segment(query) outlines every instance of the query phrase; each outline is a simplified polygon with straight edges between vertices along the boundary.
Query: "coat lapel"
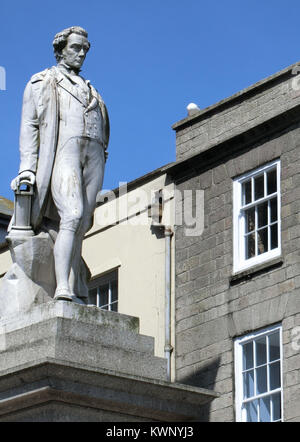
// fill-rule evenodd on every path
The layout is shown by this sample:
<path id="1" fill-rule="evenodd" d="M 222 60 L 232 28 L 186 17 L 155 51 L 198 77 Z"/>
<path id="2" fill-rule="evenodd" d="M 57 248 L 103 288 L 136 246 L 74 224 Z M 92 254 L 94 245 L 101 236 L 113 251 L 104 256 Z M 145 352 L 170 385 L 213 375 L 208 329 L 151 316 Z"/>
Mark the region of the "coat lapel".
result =
<path id="1" fill-rule="evenodd" d="M 57 84 L 69 93 L 76 99 L 86 108 L 87 104 L 81 97 L 78 90 L 78 86 L 76 86 L 76 83 L 72 81 L 70 77 L 66 74 L 64 74 L 61 72 L 57 70 L 58 71 L 57 78 Z"/>

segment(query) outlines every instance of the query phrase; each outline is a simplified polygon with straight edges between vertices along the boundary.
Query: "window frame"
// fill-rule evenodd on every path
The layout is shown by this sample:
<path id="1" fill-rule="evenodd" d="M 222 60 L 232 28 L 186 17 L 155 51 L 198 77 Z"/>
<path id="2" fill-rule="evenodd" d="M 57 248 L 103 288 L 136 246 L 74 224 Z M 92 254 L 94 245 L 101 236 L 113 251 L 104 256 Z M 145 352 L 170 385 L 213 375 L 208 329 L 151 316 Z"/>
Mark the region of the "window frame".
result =
<path id="1" fill-rule="evenodd" d="M 281 186 L 280 177 L 281 175 L 280 158 L 251 171 L 233 180 L 233 274 L 237 273 L 278 257 L 281 255 Z M 245 205 L 242 205 L 242 187 L 243 183 L 255 177 L 268 172 L 268 169 L 273 169 L 276 165 L 277 189 L 273 194 L 262 197 L 247 205 L 247 208 L 251 207 L 255 207 L 264 202 L 271 200 L 276 193 L 277 199 L 277 214 L 278 236 L 278 247 L 248 259 L 246 259 L 245 252 L 245 222 L 244 209 Z M 269 227 L 271 223 L 268 222 L 267 226 Z"/>
<path id="2" fill-rule="evenodd" d="M 283 407 L 283 356 L 282 333 L 282 324 L 278 324 L 271 326 L 235 339 L 234 344 L 234 359 L 235 381 L 235 406 L 236 422 L 246 422 L 246 414 L 244 406 L 245 403 L 264 397 L 271 396 L 277 393 L 280 393 L 281 401 L 281 422 L 284 422 Z M 250 396 L 252 397 L 250 398 L 243 399 L 243 345 L 254 341 L 263 336 L 268 336 L 279 330 L 280 367 L 280 387 L 262 394 Z M 268 365 L 270 361 L 266 360 L 266 365 Z M 275 363 L 272 360 L 271 363 Z"/>
<path id="3" fill-rule="evenodd" d="M 118 312 L 119 294 L 119 275 L 118 268 L 116 268 L 96 277 L 90 282 L 89 287 L 89 291 L 97 288 L 96 300 L 96 304 L 89 303 L 89 305 L 94 305 L 97 307 L 107 311 L 112 311 L 112 305 L 117 304 L 117 310 Z M 108 299 L 108 303 L 106 304 L 100 305 L 100 297 L 99 288 L 105 284 L 109 284 Z M 116 281 L 117 285 L 117 300 L 112 302 L 112 294 L 111 283 Z"/>

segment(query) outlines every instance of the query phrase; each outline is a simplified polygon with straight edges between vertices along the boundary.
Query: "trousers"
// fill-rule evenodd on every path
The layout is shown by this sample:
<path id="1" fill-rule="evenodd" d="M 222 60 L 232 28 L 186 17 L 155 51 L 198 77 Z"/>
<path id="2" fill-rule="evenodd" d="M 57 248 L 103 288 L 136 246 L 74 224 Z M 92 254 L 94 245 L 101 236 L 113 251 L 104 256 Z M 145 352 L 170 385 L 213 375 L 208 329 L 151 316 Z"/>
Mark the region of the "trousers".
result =
<path id="1" fill-rule="evenodd" d="M 84 235 L 91 226 L 92 217 L 96 204 L 96 199 L 97 193 L 101 190 L 103 182 L 105 161 L 104 150 L 102 144 L 98 140 L 85 137 L 72 137 L 60 147 L 58 142 L 58 148 L 55 160 L 51 183 L 51 189 L 52 197 L 60 218 L 60 230 L 69 230 Z"/>

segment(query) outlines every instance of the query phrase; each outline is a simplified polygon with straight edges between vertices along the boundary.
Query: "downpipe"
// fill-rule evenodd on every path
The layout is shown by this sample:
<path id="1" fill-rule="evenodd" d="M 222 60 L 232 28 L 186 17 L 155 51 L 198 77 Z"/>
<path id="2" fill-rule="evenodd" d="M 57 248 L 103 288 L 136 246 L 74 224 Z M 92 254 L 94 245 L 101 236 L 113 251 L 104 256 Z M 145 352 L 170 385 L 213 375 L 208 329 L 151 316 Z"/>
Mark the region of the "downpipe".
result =
<path id="1" fill-rule="evenodd" d="M 165 353 L 165 357 L 167 360 L 167 379 L 170 383 L 171 379 L 171 356 L 173 349 L 171 342 L 171 239 L 173 235 L 172 227 L 166 225 L 164 229 L 165 239 L 165 245 L 166 249 L 165 258 L 165 345 L 164 349 Z"/>

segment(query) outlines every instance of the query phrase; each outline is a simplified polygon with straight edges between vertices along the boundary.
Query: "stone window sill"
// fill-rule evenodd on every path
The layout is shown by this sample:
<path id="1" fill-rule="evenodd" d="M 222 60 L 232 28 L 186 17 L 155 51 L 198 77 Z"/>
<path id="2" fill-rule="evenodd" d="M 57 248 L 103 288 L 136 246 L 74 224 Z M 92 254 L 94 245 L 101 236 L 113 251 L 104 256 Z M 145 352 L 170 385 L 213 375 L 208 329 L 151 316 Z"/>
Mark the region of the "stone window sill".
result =
<path id="1" fill-rule="evenodd" d="M 261 264 L 257 265 L 254 266 L 250 268 L 233 274 L 229 279 L 229 281 L 230 285 L 235 285 L 239 283 L 244 281 L 249 280 L 258 275 L 266 272 L 274 268 L 280 267 L 283 263 L 283 258 L 284 257 L 280 256 L 278 257 L 270 260 Z"/>

